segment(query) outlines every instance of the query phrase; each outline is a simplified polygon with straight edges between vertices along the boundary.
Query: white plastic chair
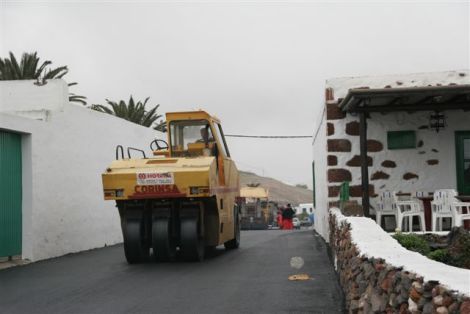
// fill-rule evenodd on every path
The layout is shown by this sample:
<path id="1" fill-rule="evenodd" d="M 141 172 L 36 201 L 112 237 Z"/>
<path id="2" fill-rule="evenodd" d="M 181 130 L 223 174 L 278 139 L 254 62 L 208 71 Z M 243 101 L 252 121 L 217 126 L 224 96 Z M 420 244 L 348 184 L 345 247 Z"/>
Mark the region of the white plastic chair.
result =
<path id="1" fill-rule="evenodd" d="M 434 192 L 434 198 L 431 203 L 432 211 L 432 231 L 442 231 L 442 226 L 443 218 L 452 218 L 452 225 L 456 224 L 455 223 L 455 219 L 451 205 L 454 203 L 461 203 L 454 198 L 459 194 L 455 190 L 451 189 L 444 189 L 442 190 L 438 190 Z"/>
<path id="2" fill-rule="evenodd" d="M 426 192 L 418 191 L 411 194 L 410 200 L 403 201 L 399 200 L 396 200 L 397 214 L 397 228 L 402 231 L 403 224 L 403 220 L 406 219 L 408 220 L 408 231 L 411 232 L 413 231 L 412 225 L 413 221 L 413 217 L 416 216 L 419 218 L 420 231 L 425 231 L 425 224 L 424 211 L 423 206 L 421 202 L 418 198 L 419 197 L 425 196 Z"/>
<path id="3" fill-rule="evenodd" d="M 396 192 L 394 191 L 383 191 L 379 196 L 379 200 L 376 211 L 376 223 L 380 225 L 382 228 L 382 224 L 381 224 L 383 215 L 384 216 L 393 216 L 397 218 L 396 213 L 397 215 L 396 204 Z"/>
<path id="4" fill-rule="evenodd" d="M 458 202 L 452 202 L 451 207 L 453 215 L 453 222 L 454 222 L 453 226 L 459 227 L 463 225 L 463 221 L 466 220 L 470 220 L 470 202 L 461 202 L 457 201 Z M 464 207 L 465 208 L 467 213 L 465 215 L 463 212 Z"/>

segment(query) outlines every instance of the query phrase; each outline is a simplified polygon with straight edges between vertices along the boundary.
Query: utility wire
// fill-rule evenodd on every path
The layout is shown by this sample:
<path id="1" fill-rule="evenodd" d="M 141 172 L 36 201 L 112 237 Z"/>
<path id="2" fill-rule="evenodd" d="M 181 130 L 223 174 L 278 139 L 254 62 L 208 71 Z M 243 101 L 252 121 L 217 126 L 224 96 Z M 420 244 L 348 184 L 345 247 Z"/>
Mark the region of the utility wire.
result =
<path id="1" fill-rule="evenodd" d="M 230 137 L 249 138 L 264 138 L 268 139 L 275 138 L 281 138 L 285 139 L 292 138 L 310 138 L 314 137 L 309 135 L 291 136 L 273 136 L 255 135 L 247 135 L 229 134 L 225 134 L 225 137 Z"/>

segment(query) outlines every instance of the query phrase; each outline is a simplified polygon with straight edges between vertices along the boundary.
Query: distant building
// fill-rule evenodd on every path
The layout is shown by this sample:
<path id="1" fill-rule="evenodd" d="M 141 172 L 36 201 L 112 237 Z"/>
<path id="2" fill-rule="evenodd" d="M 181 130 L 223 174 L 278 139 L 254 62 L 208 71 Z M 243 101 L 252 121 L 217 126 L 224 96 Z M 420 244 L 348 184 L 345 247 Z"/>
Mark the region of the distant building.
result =
<path id="1" fill-rule="evenodd" d="M 296 213 L 296 215 L 302 214 L 306 214 L 309 215 L 314 212 L 314 204 L 312 203 L 302 203 L 295 207 Z"/>

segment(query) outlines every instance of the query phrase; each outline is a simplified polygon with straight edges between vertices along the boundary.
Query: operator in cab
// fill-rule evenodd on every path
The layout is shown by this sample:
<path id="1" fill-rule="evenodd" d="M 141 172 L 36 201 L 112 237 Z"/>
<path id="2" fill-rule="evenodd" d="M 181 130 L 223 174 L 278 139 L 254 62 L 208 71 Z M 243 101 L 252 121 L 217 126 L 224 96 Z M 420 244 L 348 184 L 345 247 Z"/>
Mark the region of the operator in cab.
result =
<path id="1" fill-rule="evenodd" d="M 209 127 L 207 124 L 207 126 L 200 129 L 201 139 L 197 140 L 198 143 L 205 143 L 206 147 L 208 147 L 210 142 L 214 142 L 214 138 L 209 136 Z"/>
<path id="2" fill-rule="evenodd" d="M 210 133 L 210 129 L 209 125 L 206 125 L 206 126 L 200 129 L 201 138 L 196 141 L 196 143 L 203 143 L 205 144 L 205 148 L 203 151 L 203 155 L 206 156 L 215 156 L 215 141 L 213 137 L 212 137 Z"/>

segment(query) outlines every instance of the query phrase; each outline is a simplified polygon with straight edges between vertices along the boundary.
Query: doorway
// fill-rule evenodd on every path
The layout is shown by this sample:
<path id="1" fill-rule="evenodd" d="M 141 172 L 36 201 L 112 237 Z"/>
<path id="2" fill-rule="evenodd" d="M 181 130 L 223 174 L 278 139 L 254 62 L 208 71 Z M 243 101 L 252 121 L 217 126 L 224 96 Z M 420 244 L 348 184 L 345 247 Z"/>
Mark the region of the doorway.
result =
<path id="1" fill-rule="evenodd" d="M 22 162 L 21 139 L 21 134 L 0 131 L 0 225 L 0 257 L 8 257 L 17 255 L 21 255 L 22 251 Z"/>
<path id="2" fill-rule="evenodd" d="M 455 131 L 456 145 L 456 158 L 457 180 L 457 187 L 459 194 L 464 195 L 470 195 L 470 131 Z"/>

